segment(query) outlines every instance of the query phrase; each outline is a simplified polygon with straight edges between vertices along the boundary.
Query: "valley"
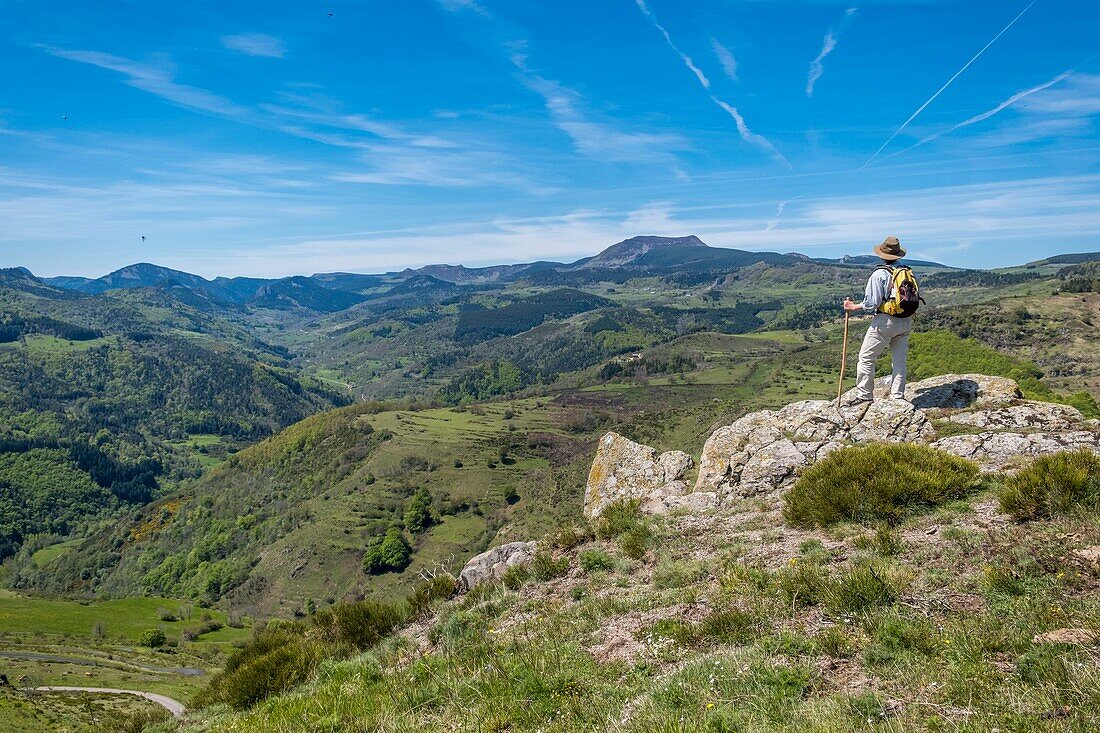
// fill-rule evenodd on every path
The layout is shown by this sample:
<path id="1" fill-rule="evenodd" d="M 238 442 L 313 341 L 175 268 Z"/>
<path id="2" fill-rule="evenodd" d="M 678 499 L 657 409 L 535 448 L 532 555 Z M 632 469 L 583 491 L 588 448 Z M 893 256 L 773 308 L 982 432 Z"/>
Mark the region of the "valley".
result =
<path id="1" fill-rule="evenodd" d="M 37 684 L 138 688 L 188 701 L 266 619 L 306 619 L 346 601 L 398 601 L 438 573 L 457 573 L 467 559 L 491 546 L 545 536 L 577 521 L 595 443 L 609 429 L 661 450 L 701 445 L 713 429 L 751 411 L 835 394 L 841 333 L 838 301 L 861 290 L 868 262 L 713 249 L 696 238 L 637 237 L 573 264 L 541 263 L 475 269 L 446 267 L 373 275 L 330 274 L 271 281 L 240 278 L 208 280 L 153 266 L 136 266 L 100 279 L 38 278 L 21 269 L 0 272 L 0 579 L 0 671 Z M 910 355 L 910 379 L 976 371 L 1016 379 L 1028 397 L 1070 403 L 1089 417 L 1099 417 L 1100 365 L 1093 348 L 1100 305 L 1087 262 L 1059 262 L 1001 272 L 963 271 L 929 262 L 915 265 L 930 307 L 920 313 Z M 4 689 L 0 720 L 58 721 L 73 699 Z M 138 645 L 139 635 L 160 628 L 166 638 L 154 648 Z M 144 701 L 111 700 L 114 709 L 147 709 Z M 864 327 L 854 320 L 853 344 Z"/>

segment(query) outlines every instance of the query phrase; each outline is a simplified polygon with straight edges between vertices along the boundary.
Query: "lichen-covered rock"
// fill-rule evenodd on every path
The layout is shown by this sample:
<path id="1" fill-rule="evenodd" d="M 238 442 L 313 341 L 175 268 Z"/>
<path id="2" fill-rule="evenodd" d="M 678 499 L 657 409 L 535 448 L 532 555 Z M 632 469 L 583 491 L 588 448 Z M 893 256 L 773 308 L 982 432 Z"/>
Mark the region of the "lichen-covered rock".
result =
<path id="1" fill-rule="evenodd" d="M 1085 421 L 1083 416 L 1077 409 L 1067 405 L 1034 401 L 1026 401 L 1021 404 L 1004 407 L 958 413 L 947 417 L 949 421 L 989 430 L 1013 429 L 1018 430 L 1066 430 Z"/>
<path id="2" fill-rule="evenodd" d="M 530 542 L 513 542 L 493 548 L 476 556 L 468 561 L 458 576 L 457 585 L 460 593 L 467 592 L 483 582 L 500 580 L 510 567 L 530 562 L 536 552 L 537 544 L 531 540 Z"/>
<path id="3" fill-rule="evenodd" d="M 717 429 L 704 445 L 695 492 L 714 491 L 727 503 L 732 499 L 772 493 L 793 483 L 802 468 L 850 442 L 927 440 L 934 436 L 934 430 L 926 417 L 909 402 L 902 400 L 885 400 L 872 403 L 837 407 L 833 401 L 813 400 L 793 403 L 777 411 L 763 411 L 749 414 L 730 425 Z"/>
<path id="4" fill-rule="evenodd" d="M 692 457 L 681 451 L 671 451 L 658 456 L 655 449 L 635 442 L 615 432 L 609 432 L 601 438 L 586 484 L 584 513 L 592 518 L 600 515 L 606 506 L 617 501 L 636 500 L 646 504 L 652 500 L 681 495 L 689 488 L 681 479 L 693 464 Z"/>
<path id="5" fill-rule="evenodd" d="M 943 438 L 932 443 L 932 447 L 975 461 L 986 472 L 1012 471 L 1028 460 L 1048 454 L 1085 448 L 1100 453 L 1100 435 L 1090 430 L 1080 430 L 1055 433 L 984 432 L 976 435 L 960 435 Z"/>
<path id="6" fill-rule="evenodd" d="M 996 377 L 978 374 L 947 374 L 908 384 L 904 397 L 920 409 L 961 409 L 971 407 L 986 407 L 1009 404 L 1022 397 L 1022 393 L 1014 380 L 1002 377 Z M 875 399 L 882 400 L 889 398 L 890 377 L 884 377 L 875 380 Z M 845 393 L 843 401 L 850 401 L 855 395 L 854 389 Z"/>
<path id="7" fill-rule="evenodd" d="M 804 400 L 779 409 L 754 412 L 715 430 L 704 445 L 693 490 L 683 480 L 692 464 L 690 456 L 677 450 L 657 456 L 655 450 L 610 432 L 602 438 L 587 482 L 584 513 L 596 517 L 608 503 L 623 499 L 639 499 L 644 511 L 658 514 L 674 510 L 701 511 L 730 504 L 740 498 L 776 494 L 791 485 L 806 466 L 847 445 L 875 442 L 920 442 L 978 463 L 986 471 L 1013 470 L 1019 462 L 1049 453 L 1085 447 L 1100 453 L 1100 423 L 1085 420 L 1079 411 L 1069 406 L 1022 400 L 1018 385 L 1011 379 L 974 374 L 942 376 L 910 384 L 905 400 L 879 399 L 871 403 L 851 404 L 843 399 L 839 408 L 832 400 Z M 959 435 L 938 439 L 928 414 L 982 430 L 977 435 Z M 884 392 L 887 380 L 878 380 L 876 391 Z"/>

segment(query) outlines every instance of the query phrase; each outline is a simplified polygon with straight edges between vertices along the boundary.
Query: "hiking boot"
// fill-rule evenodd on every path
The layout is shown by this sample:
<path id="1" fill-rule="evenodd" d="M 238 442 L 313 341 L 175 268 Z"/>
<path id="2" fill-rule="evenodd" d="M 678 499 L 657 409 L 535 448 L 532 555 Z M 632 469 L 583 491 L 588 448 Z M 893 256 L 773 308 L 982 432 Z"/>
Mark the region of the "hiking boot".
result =
<path id="1" fill-rule="evenodd" d="M 849 407 L 872 403 L 874 398 L 863 398 L 853 397 L 843 401 L 842 400 L 841 407 Z"/>

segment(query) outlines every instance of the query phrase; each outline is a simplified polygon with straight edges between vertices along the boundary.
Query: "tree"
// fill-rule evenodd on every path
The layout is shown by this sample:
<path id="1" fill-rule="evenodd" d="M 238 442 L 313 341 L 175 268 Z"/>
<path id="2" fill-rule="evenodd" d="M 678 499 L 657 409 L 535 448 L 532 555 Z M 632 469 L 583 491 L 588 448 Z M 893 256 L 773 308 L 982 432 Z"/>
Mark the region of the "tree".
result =
<path id="1" fill-rule="evenodd" d="M 431 496 L 428 490 L 420 487 L 408 503 L 404 515 L 404 525 L 408 531 L 415 534 L 424 531 L 438 522 L 431 510 Z"/>
<path id="2" fill-rule="evenodd" d="M 368 548 L 364 555 L 363 564 L 363 571 L 369 574 L 379 574 L 389 572 L 398 572 L 407 567 L 411 560 L 412 550 L 400 527 L 395 525 L 389 528 L 383 538 L 376 538 Z"/>
<path id="3" fill-rule="evenodd" d="M 137 639 L 138 643 L 149 648 L 155 648 L 160 647 L 167 643 L 167 638 L 163 630 L 158 628 L 144 630 L 140 633 Z"/>

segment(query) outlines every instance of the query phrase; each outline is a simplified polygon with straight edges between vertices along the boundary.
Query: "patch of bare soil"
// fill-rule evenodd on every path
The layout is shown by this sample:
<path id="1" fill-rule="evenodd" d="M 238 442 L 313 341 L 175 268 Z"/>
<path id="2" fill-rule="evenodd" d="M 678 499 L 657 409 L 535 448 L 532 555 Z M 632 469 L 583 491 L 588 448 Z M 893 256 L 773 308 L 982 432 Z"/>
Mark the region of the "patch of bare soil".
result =
<path id="1" fill-rule="evenodd" d="M 688 623 L 699 623 L 710 610 L 709 603 L 699 602 L 687 604 L 679 604 L 663 608 L 631 612 L 608 619 L 595 633 L 598 640 L 587 649 L 598 662 L 621 661 L 631 663 L 641 659 L 658 662 L 664 640 L 644 637 L 642 630 L 661 620 L 676 619 Z"/>

